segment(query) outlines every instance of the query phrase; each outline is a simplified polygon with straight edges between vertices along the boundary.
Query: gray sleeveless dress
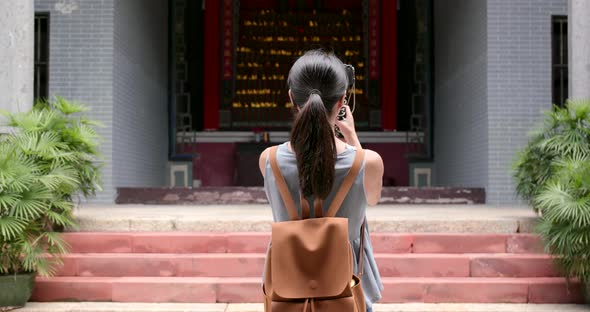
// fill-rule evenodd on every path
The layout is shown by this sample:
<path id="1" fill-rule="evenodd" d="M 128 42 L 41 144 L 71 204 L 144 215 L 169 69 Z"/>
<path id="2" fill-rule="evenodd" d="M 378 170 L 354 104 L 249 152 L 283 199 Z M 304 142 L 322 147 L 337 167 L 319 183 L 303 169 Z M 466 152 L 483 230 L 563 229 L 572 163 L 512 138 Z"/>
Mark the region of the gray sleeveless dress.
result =
<path id="1" fill-rule="evenodd" d="M 363 184 L 364 176 L 364 160 L 361 168 L 350 190 L 337 214 L 338 217 L 347 217 L 349 222 L 349 239 L 354 251 L 354 273 L 358 273 L 357 262 L 360 246 L 360 228 L 365 217 L 367 202 Z M 362 278 L 362 285 L 368 311 L 374 303 L 381 299 L 381 293 L 383 286 L 373 252 L 368 225 L 365 225 L 364 260 L 364 274 Z M 299 212 L 301 214 L 297 165 L 295 154 L 289 150 L 287 142 L 279 145 L 277 152 L 277 161 Z M 284 205 L 275 181 L 269 160 L 267 158 L 265 173 L 264 188 L 272 210 L 274 221 L 286 221 L 290 220 L 288 213 Z M 347 144 L 345 150 L 337 155 L 335 167 L 335 181 L 330 195 L 324 200 L 323 207 L 325 213 L 351 166 L 356 152 L 356 148 Z M 313 197 L 308 199 L 311 209 L 310 213 L 313 217 Z"/>

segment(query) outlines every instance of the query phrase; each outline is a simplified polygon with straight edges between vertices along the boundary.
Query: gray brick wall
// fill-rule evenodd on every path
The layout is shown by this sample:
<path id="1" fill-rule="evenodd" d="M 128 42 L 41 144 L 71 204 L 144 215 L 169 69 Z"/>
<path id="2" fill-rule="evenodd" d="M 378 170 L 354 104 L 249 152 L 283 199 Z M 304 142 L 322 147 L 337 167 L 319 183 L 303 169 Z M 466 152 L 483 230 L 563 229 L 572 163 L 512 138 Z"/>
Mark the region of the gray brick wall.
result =
<path id="1" fill-rule="evenodd" d="M 104 124 L 98 131 L 102 138 L 100 150 L 103 156 L 104 166 L 102 174 L 104 191 L 99 193 L 92 203 L 113 203 L 116 195 L 116 186 L 164 186 L 168 147 L 167 122 L 167 0 L 79 0 L 75 1 L 35 0 L 35 12 L 50 12 L 50 34 L 49 95 L 57 95 L 86 104 L 91 108 L 88 116 Z"/>
<path id="2" fill-rule="evenodd" d="M 114 20 L 114 64 L 113 93 L 114 99 L 113 178 L 115 186 L 133 187 L 138 186 L 163 186 L 165 182 L 168 147 L 168 115 L 167 110 L 168 54 L 168 13 L 167 0 L 116 0 Z"/>
<path id="3" fill-rule="evenodd" d="M 486 69 L 486 2 L 481 0 L 446 0 L 444 1 L 434 1 L 435 73 L 435 100 L 434 154 L 436 166 L 436 184 L 446 186 L 487 187 L 487 169 L 488 153 L 487 136 Z"/>
<path id="4" fill-rule="evenodd" d="M 488 38 L 488 101 L 489 181 L 486 191 L 489 204 L 523 203 L 516 198 L 510 167 L 516 152 L 527 143 L 529 133 L 542 118 L 542 111 L 551 108 L 551 15 L 567 15 L 567 0 L 487 0 L 488 24 L 487 28 Z"/>
<path id="5" fill-rule="evenodd" d="M 103 171 L 103 183 L 104 191 L 91 201 L 96 202 L 112 202 L 114 197 L 113 184 L 113 164 L 112 160 L 113 148 L 113 118 L 113 25 L 114 9 L 113 0 L 86 1 L 35 0 L 35 12 L 49 12 L 50 16 L 49 81 L 49 96 L 58 95 L 89 105 L 91 110 L 87 116 L 103 123 L 104 127 L 97 130 L 102 137 L 100 148 L 105 163 Z"/>
<path id="6" fill-rule="evenodd" d="M 457 186 L 482 186 L 486 188 L 487 204 L 523 204 L 515 195 L 511 169 L 511 165 L 517 151 L 527 143 L 529 133 L 542 119 L 542 112 L 551 107 L 551 15 L 567 15 L 567 0 L 452 0 L 435 2 L 435 153 L 437 184 Z"/>

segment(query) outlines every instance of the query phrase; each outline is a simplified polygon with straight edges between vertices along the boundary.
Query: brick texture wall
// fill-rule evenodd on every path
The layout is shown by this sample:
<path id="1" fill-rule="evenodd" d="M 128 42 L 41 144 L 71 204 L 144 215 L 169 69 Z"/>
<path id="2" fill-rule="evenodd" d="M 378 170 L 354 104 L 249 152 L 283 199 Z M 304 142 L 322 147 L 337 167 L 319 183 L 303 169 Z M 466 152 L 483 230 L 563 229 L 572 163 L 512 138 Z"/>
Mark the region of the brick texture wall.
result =
<path id="1" fill-rule="evenodd" d="M 551 107 L 551 15 L 567 15 L 567 0 L 490 0 L 485 1 L 451 0 L 447 1 L 435 1 L 435 154 L 438 185 L 481 186 L 486 188 L 487 203 L 492 205 L 523 204 L 516 196 L 511 166 L 516 154 L 527 142 L 529 132 L 542 120 L 543 112 Z"/>
<path id="2" fill-rule="evenodd" d="M 77 1 L 35 0 L 35 12 L 48 12 L 50 20 L 49 31 L 49 96 L 58 95 L 88 105 L 90 109 L 88 116 L 103 123 L 104 127 L 97 129 L 102 138 L 100 149 L 104 163 L 102 175 L 104 191 L 91 201 L 96 202 L 112 202 L 115 194 L 113 188 L 113 164 L 112 160 L 113 146 L 113 49 L 114 6 L 113 0 L 91 1 Z"/>
<path id="3" fill-rule="evenodd" d="M 542 119 L 542 112 L 551 108 L 551 15 L 567 15 L 567 0 L 487 0 L 488 64 L 487 76 L 488 88 L 488 135 L 489 147 L 488 164 L 489 180 L 486 191 L 489 204 L 523 203 L 515 196 L 511 168 L 516 151 L 522 148 L 528 141 L 528 134 Z"/>
<path id="4" fill-rule="evenodd" d="M 168 85 L 168 0 L 115 0 L 114 23 L 114 45 L 113 94 L 114 98 L 113 177 L 115 185 L 128 187 L 143 186 L 147 187 L 164 186 L 166 179 L 166 165 L 168 157 L 168 100 L 167 95 Z"/>
<path id="5" fill-rule="evenodd" d="M 434 1 L 435 73 L 435 108 L 434 151 L 437 185 L 448 186 L 487 187 L 488 137 L 487 133 L 486 72 L 486 2 L 469 0 L 446 0 L 444 1 Z"/>
<path id="6" fill-rule="evenodd" d="M 53 0 L 35 0 L 35 11 L 50 13 L 49 96 L 57 95 L 86 104 L 91 108 L 88 116 L 104 124 L 98 131 L 102 138 L 100 150 L 103 156 L 104 166 L 102 174 L 104 190 L 89 202 L 96 203 L 114 203 L 116 186 L 155 186 L 164 184 L 168 145 L 167 128 L 167 0 L 140 1 L 136 0 L 73 0 L 69 1 Z"/>

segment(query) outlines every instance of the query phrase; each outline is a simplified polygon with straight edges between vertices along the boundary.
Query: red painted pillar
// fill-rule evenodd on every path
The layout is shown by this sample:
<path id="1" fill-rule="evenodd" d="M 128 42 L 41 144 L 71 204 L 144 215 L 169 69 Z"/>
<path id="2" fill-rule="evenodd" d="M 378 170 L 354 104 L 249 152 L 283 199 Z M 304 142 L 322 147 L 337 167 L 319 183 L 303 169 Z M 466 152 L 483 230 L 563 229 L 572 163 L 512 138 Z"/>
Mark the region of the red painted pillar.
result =
<path id="1" fill-rule="evenodd" d="M 214 130 L 219 128 L 219 114 L 220 92 L 220 35 L 219 31 L 220 23 L 220 4 L 218 0 L 209 0 L 205 2 L 204 41 L 204 46 L 205 50 L 204 55 L 204 117 L 204 130 Z"/>
<path id="2" fill-rule="evenodd" d="M 397 129 L 397 95 L 398 91 L 397 74 L 397 0 L 382 0 L 381 35 L 381 92 L 382 114 L 382 129 L 388 131 L 392 131 Z"/>

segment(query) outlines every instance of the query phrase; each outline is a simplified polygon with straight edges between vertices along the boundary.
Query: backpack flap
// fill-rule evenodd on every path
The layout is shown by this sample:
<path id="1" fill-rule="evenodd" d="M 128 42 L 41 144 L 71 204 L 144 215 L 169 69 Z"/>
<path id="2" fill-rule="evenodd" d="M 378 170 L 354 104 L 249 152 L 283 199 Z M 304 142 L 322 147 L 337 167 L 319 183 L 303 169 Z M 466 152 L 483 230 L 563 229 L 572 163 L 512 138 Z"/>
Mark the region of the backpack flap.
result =
<path id="1" fill-rule="evenodd" d="M 272 290 L 275 295 L 283 299 L 312 298 L 326 298 L 340 295 L 348 289 L 353 274 L 352 253 L 348 237 L 348 219 L 332 217 L 330 218 L 318 218 L 272 223 L 272 241 L 271 266 Z"/>

